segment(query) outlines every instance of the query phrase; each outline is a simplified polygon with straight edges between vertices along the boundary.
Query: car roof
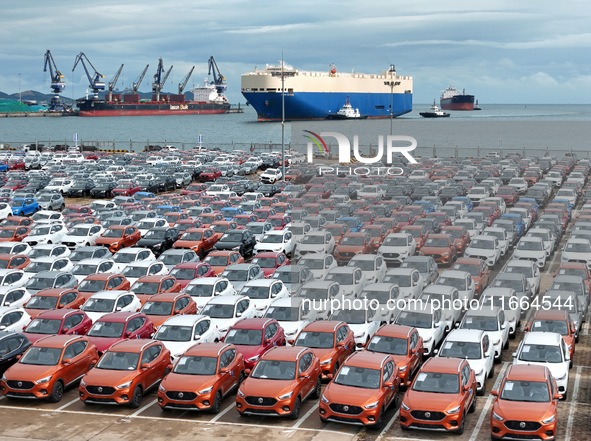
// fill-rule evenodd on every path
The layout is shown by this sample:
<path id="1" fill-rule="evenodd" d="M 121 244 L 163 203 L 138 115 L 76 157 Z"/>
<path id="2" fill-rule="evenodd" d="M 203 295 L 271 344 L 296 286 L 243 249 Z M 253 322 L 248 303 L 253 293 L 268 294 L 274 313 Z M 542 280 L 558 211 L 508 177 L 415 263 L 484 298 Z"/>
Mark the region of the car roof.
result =
<path id="1" fill-rule="evenodd" d="M 539 320 L 569 320 L 569 314 L 568 310 L 550 309 L 540 309 L 536 310 L 532 318 L 532 321 Z"/>
<path id="2" fill-rule="evenodd" d="M 209 319 L 209 317 L 199 314 L 188 314 L 184 315 L 176 315 L 169 318 L 162 325 L 175 326 L 192 326 L 199 321 L 205 318 Z"/>
<path id="3" fill-rule="evenodd" d="M 345 362 L 344 365 L 376 369 L 380 369 L 387 360 L 392 357 L 390 355 L 377 352 L 365 351 L 357 351 L 348 357 Z"/>
<path id="4" fill-rule="evenodd" d="M 392 337 L 408 337 L 414 328 L 409 326 L 396 324 L 387 324 L 382 326 L 378 329 L 374 335 Z"/>
<path id="5" fill-rule="evenodd" d="M 275 320 L 270 318 L 248 318 L 241 320 L 232 326 L 232 329 L 263 329 L 266 325 Z"/>
<path id="6" fill-rule="evenodd" d="M 156 340 L 142 339 L 127 339 L 114 343 L 107 351 L 114 351 L 137 352 L 141 352 L 144 348 L 154 343 L 162 343 Z"/>
<path id="7" fill-rule="evenodd" d="M 541 382 L 547 380 L 549 376 L 549 371 L 547 367 L 542 365 L 524 364 L 514 364 L 509 366 L 506 375 L 506 380 L 513 381 L 537 381 Z"/>
<path id="8" fill-rule="evenodd" d="M 439 357 L 434 357 L 428 359 L 423 365 L 419 371 L 426 372 L 435 372 L 455 374 L 459 372 L 461 366 L 464 360 L 464 359 L 455 358 Z"/>
<path id="9" fill-rule="evenodd" d="M 192 346 L 186 351 L 185 351 L 184 355 L 189 356 L 197 356 L 218 357 L 221 353 L 223 349 L 230 348 L 234 348 L 234 345 L 225 343 L 218 342 L 220 343 L 202 343 L 196 344 Z"/>
<path id="10" fill-rule="evenodd" d="M 329 320 L 324 321 L 317 321 L 310 323 L 305 327 L 303 331 L 308 332 L 334 332 L 338 325 L 346 323 L 345 322 L 339 321 Z"/>
<path id="11" fill-rule="evenodd" d="M 445 339 L 447 341 L 475 342 L 480 342 L 482 338 L 486 331 L 474 329 L 453 329 L 447 336 Z"/>
<path id="12" fill-rule="evenodd" d="M 216 304 L 233 305 L 244 299 L 250 299 L 246 296 L 232 295 L 228 295 L 224 296 L 220 296 L 214 297 L 210 300 L 209 299 L 208 304 Z"/>
<path id="13" fill-rule="evenodd" d="M 557 346 L 561 344 L 562 338 L 560 334 L 552 332 L 538 332 L 533 331 L 525 333 L 523 340 L 523 344 L 544 345 L 552 345 Z"/>
<path id="14" fill-rule="evenodd" d="M 142 317 L 146 315 L 144 313 L 136 312 L 115 312 L 106 314 L 98 319 L 97 321 L 104 322 L 111 322 L 124 323 L 133 318 L 138 317 Z"/>
<path id="15" fill-rule="evenodd" d="M 440 275 L 440 277 L 449 278 L 457 278 L 462 279 L 466 278 L 469 274 L 468 272 L 459 270 L 444 270 Z"/>
<path id="16" fill-rule="evenodd" d="M 164 293 L 156 294 L 150 297 L 147 301 L 152 302 L 158 301 L 159 302 L 172 302 L 176 300 L 178 297 L 189 295 L 184 293 L 176 292 L 171 292 L 167 293 Z"/>
<path id="17" fill-rule="evenodd" d="M 99 291 L 93 294 L 92 294 L 91 298 L 113 299 L 116 299 L 120 296 L 124 294 L 128 294 L 132 293 L 130 291 L 120 290 L 102 290 L 104 291 Z"/>
<path id="18" fill-rule="evenodd" d="M 266 360 L 289 361 L 295 361 L 301 354 L 310 350 L 309 348 L 292 346 L 282 346 L 273 348 L 265 353 L 262 358 Z"/>
<path id="19" fill-rule="evenodd" d="M 72 341 L 79 339 L 87 340 L 88 339 L 84 336 L 60 335 L 53 335 L 44 337 L 36 341 L 32 346 L 40 347 L 59 348 L 63 348 L 67 344 Z"/>

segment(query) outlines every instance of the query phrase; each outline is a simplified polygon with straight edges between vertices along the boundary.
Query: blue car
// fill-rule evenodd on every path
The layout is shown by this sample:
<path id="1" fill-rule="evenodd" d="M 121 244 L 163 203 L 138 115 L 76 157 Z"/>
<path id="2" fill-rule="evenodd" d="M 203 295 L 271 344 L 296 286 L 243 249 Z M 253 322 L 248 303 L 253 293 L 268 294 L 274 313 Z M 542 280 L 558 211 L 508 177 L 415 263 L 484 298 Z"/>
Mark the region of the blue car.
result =
<path id="1" fill-rule="evenodd" d="M 472 201 L 469 197 L 463 196 L 455 196 L 450 200 L 455 201 L 460 201 L 464 202 L 469 213 L 474 207 L 474 205 Z"/>
<path id="2" fill-rule="evenodd" d="M 506 213 L 501 216 L 501 219 L 505 219 L 513 221 L 516 227 L 517 237 L 521 238 L 525 231 L 525 225 L 523 220 L 519 214 L 515 213 Z"/>
<path id="3" fill-rule="evenodd" d="M 142 199 L 149 198 L 156 198 L 156 194 L 151 192 L 147 192 L 141 191 L 140 192 L 136 192 L 133 197 L 136 201 L 141 201 Z"/>
<path id="4" fill-rule="evenodd" d="M 244 214 L 244 210 L 240 207 L 225 207 L 220 210 L 220 212 L 226 221 L 232 220 L 235 216 L 242 214 Z"/>
<path id="5" fill-rule="evenodd" d="M 172 205 L 166 204 L 165 205 L 161 205 L 157 206 L 156 210 L 157 214 L 161 216 L 167 213 L 176 212 L 181 212 L 183 211 L 182 207 L 176 205 Z"/>
<path id="6" fill-rule="evenodd" d="M 348 231 L 351 232 L 360 232 L 363 227 L 363 223 L 361 219 L 358 217 L 351 216 L 347 217 L 343 217 L 337 218 L 336 223 L 340 223 L 345 224 L 348 226 Z"/>
<path id="7" fill-rule="evenodd" d="M 12 200 L 11 206 L 13 215 L 18 216 L 28 216 L 33 214 L 40 210 L 39 204 L 35 198 L 27 198 L 17 197 Z"/>
<path id="8" fill-rule="evenodd" d="M 8 171 L 9 167 L 8 164 L 4 163 L 0 163 L 0 172 L 4 172 Z"/>
<path id="9" fill-rule="evenodd" d="M 425 213 L 431 213 L 436 211 L 436 207 L 434 203 L 430 201 L 422 200 L 418 200 L 413 202 L 413 205 L 423 206 Z"/>

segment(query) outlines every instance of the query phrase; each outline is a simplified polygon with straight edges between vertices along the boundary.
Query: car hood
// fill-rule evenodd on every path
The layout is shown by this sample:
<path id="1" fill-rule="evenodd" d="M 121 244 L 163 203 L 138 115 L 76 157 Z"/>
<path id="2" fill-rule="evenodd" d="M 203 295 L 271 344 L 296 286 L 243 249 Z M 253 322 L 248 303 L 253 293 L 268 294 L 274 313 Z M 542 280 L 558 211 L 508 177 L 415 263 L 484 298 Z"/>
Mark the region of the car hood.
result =
<path id="1" fill-rule="evenodd" d="M 57 366 L 50 366 L 34 365 L 24 364 L 19 362 L 14 365 L 5 372 L 6 377 L 8 380 L 27 381 L 31 381 L 33 382 L 54 374 L 57 370 Z"/>
<path id="2" fill-rule="evenodd" d="M 150 247 L 159 244 L 163 243 L 163 240 L 155 239 L 149 239 L 143 238 L 139 240 L 135 246 L 140 247 Z"/>
<path id="3" fill-rule="evenodd" d="M 544 402 L 540 403 L 534 402 L 528 402 L 512 401 L 497 399 L 494 404 L 493 411 L 507 419 L 521 421 L 540 421 L 549 415 L 549 411 L 551 411 L 552 407 L 550 402 Z"/>
<path id="4" fill-rule="evenodd" d="M 379 247 L 378 252 L 379 253 L 399 253 L 403 251 L 409 251 L 407 250 L 411 247 L 410 245 L 402 246 L 389 246 L 383 245 Z"/>
<path id="5" fill-rule="evenodd" d="M 115 343 L 121 340 L 121 338 L 115 338 L 95 337 L 89 337 L 89 340 L 96 346 L 98 351 L 102 353 L 103 352 L 104 352 L 108 349 Z"/>
<path id="6" fill-rule="evenodd" d="M 275 380 L 263 379 L 248 377 L 242 384 L 240 387 L 240 391 L 246 396 L 260 396 L 260 395 L 273 397 L 277 397 L 291 392 L 294 388 L 294 384 L 295 380 Z"/>
<path id="7" fill-rule="evenodd" d="M 24 334 L 27 338 L 32 345 L 40 339 L 49 336 L 53 334 L 32 333 L 24 332 Z"/>
<path id="8" fill-rule="evenodd" d="M 110 386 L 115 387 L 133 380 L 137 377 L 138 373 L 137 369 L 129 370 L 117 370 L 99 369 L 95 367 L 86 374 L 83 379 L 87 386 L 89 385 L 104 386 Z"/>
<path id="9" fill-rule="evenodd" d="M 173 316 L 167 315 L 163 316 L 157 315 L 147 315 L 147 316 L 153 324 L 154 328 L 158 328 L 168 319 L 172 317 Z"/>
<path id="10" fill-rule="evenodd" d="M 341 253 L 346 252 L 351 253 L 358 252 L 362 252 L 363 248 L 363 246 L 359 246 L 345 245 L 340 244 L 336 247 L 335 251 Z"/>
<path id="11" fill-rule="evenodd" d="M 201 241 L 183 240 L 178 240 L 173 244 L 173 248 L 190 248 L 195 247 L 200 245 Z"/>
<path id="12" fill-rule="evenodd" d="M 452 393 L 448 394 L 444 393 L 436 393 L 416 391 L 409 389 L 406 393 L 403 399 L 404 403 L 413 410 L 417 409 L 443 412 L 447 409 L 455 407 L 460 403 L 459 394 Z"/>
<path id="13" fill-rule="evenodd" d="M 231 250 L 234 248 L 242 246 L 242 242 L 234 241 L 219 241 L 215 244 L 215 248 L 219 250 Z"/>
<path id="14" fill-rule="evenodd" d="M 170 373 L 161 381 L 161 386 L 167 390 L 174 391 L 191 391 L 196 393 L 201 390 L 205 389 L 212 385 L 216 380 L 216 375 L 190 375 L 174 373 Z"/>
<path id="15" fill-rule="evenodd" d="M 100 318 L 107 314 L 111 312 L 112 311 L 106 312 L 89 312 L 85 311 L 85 312 L 90 319 L 91 319 L 93 323 Z"/>
<path id="16" fill-rule="evenodd" d="M 98 237 L 96 241 L 97 245 L 104 244 L 111 244 L 119 241 L 123 239 L 121 237 L 117 238 L 105 237 Z"/>
<path id="17" fill-rule="evenodd" d="M 311 348 L 314 353 L 320 360 L 320 362 L 333 358 L 336 353 L 335 349 L 333 348 Z"/>
<path id="18" fill-rule="evenodd" d="M 258 346 L 242 345 L 235 345 L 237 351 L 241 353 L 244 357 L 245 361 L 249 359 L 258 355 L 262 355 L 264 351 L 263 347 L 256 345 Z"/>
<path id="19" fill-rule="evenodd" d="M 161 341 L 164 345 L 170 352 L 172 356 L 176 358 L 178 356 L 184 353 L 187 349 L 196 344 L 200 342 L 198 341 L 193 340 L 189 341 L 176 342 L 168 341 Z"/>
<path id="20" fill-rule="evenodd" d="M 450 252 L 450 248 L 444 247 L 436 247 L 424 246 L 420 249 L 422 253 L 440 253 L 438 254 L 446 253 Z"/>
<path id="21" fill-rule="evenodd" d="M 324 397 L 332 403 L 336 403 L 362 407 L 369 403 L 373 403 L 379 400 L 382 394 L 380 389 L 373 389 L 348 386 L 337 384 L 333 380 L 326 388 L 323 393 Z"/>
<path id="22" fill-rule="evenodd" d="M 301 329 L 303 328 L 305 324 L 309 323 L 309 321 L 305 320 L 301 321 L 279 321 L 279 325 L 283 328 L 284 332 L 285 335 L 295 337 L 295 333 L 296 333 Z"/>

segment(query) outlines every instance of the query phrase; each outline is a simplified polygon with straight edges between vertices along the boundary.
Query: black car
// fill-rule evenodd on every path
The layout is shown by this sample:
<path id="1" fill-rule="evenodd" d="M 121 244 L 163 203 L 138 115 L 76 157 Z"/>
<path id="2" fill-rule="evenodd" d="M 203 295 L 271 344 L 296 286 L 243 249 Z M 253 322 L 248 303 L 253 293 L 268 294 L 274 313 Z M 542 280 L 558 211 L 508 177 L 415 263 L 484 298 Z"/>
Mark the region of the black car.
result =
<path id="1" fill-rule="evenodd" d="M 148 230 L 144 237 L 137 242 L 136 247 L 146 247 L 153 251 L 155 255 L 159 255 L 172 247 L 173 243 L 179 239 L 181 233 L 179 229 L 174 227 L 156 227 Z"/>
<path id="2" fill-rule="evenodd" d="M 90 196 L 90 192 L 95 186 L 94 182 L 90 179 L 77 179 L 72 186 L 66 191 L 67 196 L 72 197 L 79 197 Z"/>
<path id="3" fill-rule="evenodd" d="M 141 179 L 143 180 L 138 180 L 138 185 L 140 186 L 141 190 L 142 191 L 147 192 L 156 193 L 160 191 L 160 187 L 158 181 L 154 180 L 146 179 Z"/>
<path id="4" fill-rule="evenodd" d="M 112 191 L 118 184 L 114 181 L 100 181 L 95 187 L 90 190 L 90 196 L 95 197 L 112 197 Z"/>
<path id="5" fill-rule="evenodd" d="M 215 244 L 214 249 L 219 250 L 238 250 L 243 257 L 252 256 L 254 253 L 254 248 L 256 244 L 256 240 L 253 234 L 248 230 L 232 229 L 223 234 L 219 241 Z"/>
<path id="6" fill-rule="evenodd" d="M 354 188 L 346 186 L 342 186 L 338 188 L 333 192 L 333 195 L 343 195 L 347 196 L 352 200 L 356 200 L 357 198 L 357 190 Z"/>
<path id="7" fill-rule="evenodd" d="M 280 193 L 280 190 L 277 185 L 273 184 L 261 184 L 257 189 L 256 191 L 261 193 L 266 197 L 271 197 L 278 193 Z"/>
<path id="8" fill-rule="evenodd" d="M 160 192 L 161 191 L 166 191 L 175 190 L 176 188 L 176 181 L 172 175 L 161 174 L 157 174 L 159 175 L 156 175 L 156 180 L 158 184 Z"/>
<path id="9" fill-rule="evenodd" d="M 30 341 L 28 340 L 26 336 L 20 333 L 0 331 L 0 375 L 4 374 L 6 370 L 18 361 L 18 356 L 23 354 L 31 345 Z"/>

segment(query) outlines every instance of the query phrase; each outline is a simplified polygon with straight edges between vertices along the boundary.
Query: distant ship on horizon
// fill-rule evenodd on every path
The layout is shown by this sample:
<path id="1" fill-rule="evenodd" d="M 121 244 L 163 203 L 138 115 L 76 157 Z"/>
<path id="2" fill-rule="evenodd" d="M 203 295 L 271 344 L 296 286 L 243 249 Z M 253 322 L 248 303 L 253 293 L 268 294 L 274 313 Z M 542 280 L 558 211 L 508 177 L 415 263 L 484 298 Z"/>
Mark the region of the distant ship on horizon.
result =
<path id="1" fill-rule="evenodd" d="M 466 94 L 464 88 L 461 93 L 456 89 L 450 86 L 446 89 L 442 91 L 440 98 L 440 109 L 445 110 L 470 111 L 475 110 L 474 104 L 475 100 L 474 95 Z"/>

